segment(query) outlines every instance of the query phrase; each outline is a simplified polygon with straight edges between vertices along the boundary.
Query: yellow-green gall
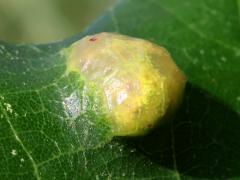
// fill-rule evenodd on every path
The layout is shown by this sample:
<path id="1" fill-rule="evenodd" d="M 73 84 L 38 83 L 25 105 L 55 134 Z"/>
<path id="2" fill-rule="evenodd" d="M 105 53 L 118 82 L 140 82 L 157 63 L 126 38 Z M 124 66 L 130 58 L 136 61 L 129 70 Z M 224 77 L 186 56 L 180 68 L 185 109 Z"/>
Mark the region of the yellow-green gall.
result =
<path id="1" fill-rule="evenodd" d="M 170 55 L 165 49 L 148 41 L 136 38 L 110 33 L 102 33 L 90 36 L 87 36 L 73 44 L 69 49 L 69 55 L 67 65 L 67 72 L 78 71 L 89 84 L 93 84 L 98 90 L 101 97 L 103 106 L 109 118 L 112 128 L 113 135 L 118 136 L 133 136 L 142 135 L 146 133 L 160 122 L 161 118 L 165 117 L 167 113 L 173 113 L 181 99 L 185 85 L 186 79 L 184 75 L 175 64 Z"/>

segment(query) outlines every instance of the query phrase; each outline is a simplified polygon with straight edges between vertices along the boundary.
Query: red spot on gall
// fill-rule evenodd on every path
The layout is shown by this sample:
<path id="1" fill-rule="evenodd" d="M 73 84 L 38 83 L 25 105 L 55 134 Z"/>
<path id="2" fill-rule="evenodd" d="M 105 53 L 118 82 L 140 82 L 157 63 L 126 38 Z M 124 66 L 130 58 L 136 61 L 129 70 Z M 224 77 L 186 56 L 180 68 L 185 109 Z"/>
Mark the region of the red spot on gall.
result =
<path id="1" fill-rule="evenodd" d="M 97 38 L 95 37 L 93 37 L 89 39 L 89 41 L 93 41 L 92 42 L 97 40 Z"/>

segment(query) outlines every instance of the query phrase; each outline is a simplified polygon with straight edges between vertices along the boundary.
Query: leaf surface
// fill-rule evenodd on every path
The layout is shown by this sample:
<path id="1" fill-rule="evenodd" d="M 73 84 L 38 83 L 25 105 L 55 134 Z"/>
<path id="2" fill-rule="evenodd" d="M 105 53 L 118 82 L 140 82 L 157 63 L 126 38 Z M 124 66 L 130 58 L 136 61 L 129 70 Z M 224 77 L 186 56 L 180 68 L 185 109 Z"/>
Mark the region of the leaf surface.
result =
<path id="1" fill-rule="evenodd" d="M 118 3 L 95 22 L 83 33 L 62 42 L 46 45 L 12 45 L 2 42 L 0 47 L 0 179 L 129 179 L 213 179 L 240 178 L 240 115 L 240 82 L 239 78 L 240 70 L 240 47 L 239 0 L 205 0 L 201 1 L 189 0 L 184 1 L 170 0 L 123 0 Z M 116 138 L 112 139 L 109 128 L 103 120 L 99 119 L 98 113 L 91 111 L 94 105 L 91 103 L 87 104 L 87 110 L 82 117 L 67 114 L 65 104 L 69 102 L 73 107 L 78 106 L 80 102 L 76 102 L 76 97 L 82 97 L 82 91 L 83 83 L 76 74 L 66 75 L 66 60 L 59 51 L 85 35 L 97 33 L 103 31 L 116 32 L 149 40 L 167 48 L 180 68 L 184 71 L 189 80 L 182 106 L 173 121 L 159 127 L 147 136 L 136 139 Z"/>

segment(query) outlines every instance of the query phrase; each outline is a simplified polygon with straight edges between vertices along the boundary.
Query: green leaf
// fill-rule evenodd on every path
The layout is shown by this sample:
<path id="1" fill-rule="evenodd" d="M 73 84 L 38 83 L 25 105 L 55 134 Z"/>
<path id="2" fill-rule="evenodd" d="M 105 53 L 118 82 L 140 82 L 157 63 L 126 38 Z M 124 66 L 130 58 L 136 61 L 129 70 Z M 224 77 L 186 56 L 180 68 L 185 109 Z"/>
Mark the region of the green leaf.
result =
<path id="1" fill-rule="evenodd" d="M 46 45 L 13 45 L 1 42 L 0 51 L 0 179 L 124 179 L 240 179 L 240 82 L 239 78 L 240 70 L 240 33 L 239 14 L 240 4 L 238 0 L 204 0 L 200 1 L 190 0 L 181 1 L 173 0 L 123 0 L 81 34 L 62 42 Z M 74 108 L 71 114 L 66 114 L 64 103 L 69 102 L 73 107 L 80 105 L 74 99 L 81 97 L 83 90 L 83 83 L 77 74 L 66 75 L 66 58 L 60 54 L 61 50 L 85 35 L 102 31 L 110 31 L 147 39 L 167 48 L 171 53 L 176 62 L 186 74 L 189 80 L 182 106 L 176 116 L 174 121 L 157 128 L 146 137 L 132 139 L 120 138 L 111 139 L 110 128 L 104 120 L 104 114 L 92 111 L 94 104 L 92 100 L 87 101 L 87 110 L 80 116 L 74 116 Z M 91 95 L 83 97 L 91 99 Z"/>

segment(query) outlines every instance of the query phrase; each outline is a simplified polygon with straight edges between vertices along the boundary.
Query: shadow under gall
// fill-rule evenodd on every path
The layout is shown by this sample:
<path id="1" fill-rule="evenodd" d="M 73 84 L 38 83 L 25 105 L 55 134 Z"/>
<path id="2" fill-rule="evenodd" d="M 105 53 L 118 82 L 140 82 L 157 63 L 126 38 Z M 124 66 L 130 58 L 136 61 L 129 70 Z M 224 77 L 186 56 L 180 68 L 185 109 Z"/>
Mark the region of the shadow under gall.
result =
<path id="1" fill-rule="evenodd" d="M 216 179 L 236 177 L 240 176 L 240 116 L 222 103 L 204 91 L 197 87 L 190 84 L 187 84 L 185 95 L 182 105 L 175 117 L 173 121 L 164 124 L 152 131 L 151 133 L 144 137 L 138 138 L 127 139 L 129 146 L 133 146 L 155 162 L 164 167 L 178 171 L 181 175 L 202 178 L 218 178 Z"/>

